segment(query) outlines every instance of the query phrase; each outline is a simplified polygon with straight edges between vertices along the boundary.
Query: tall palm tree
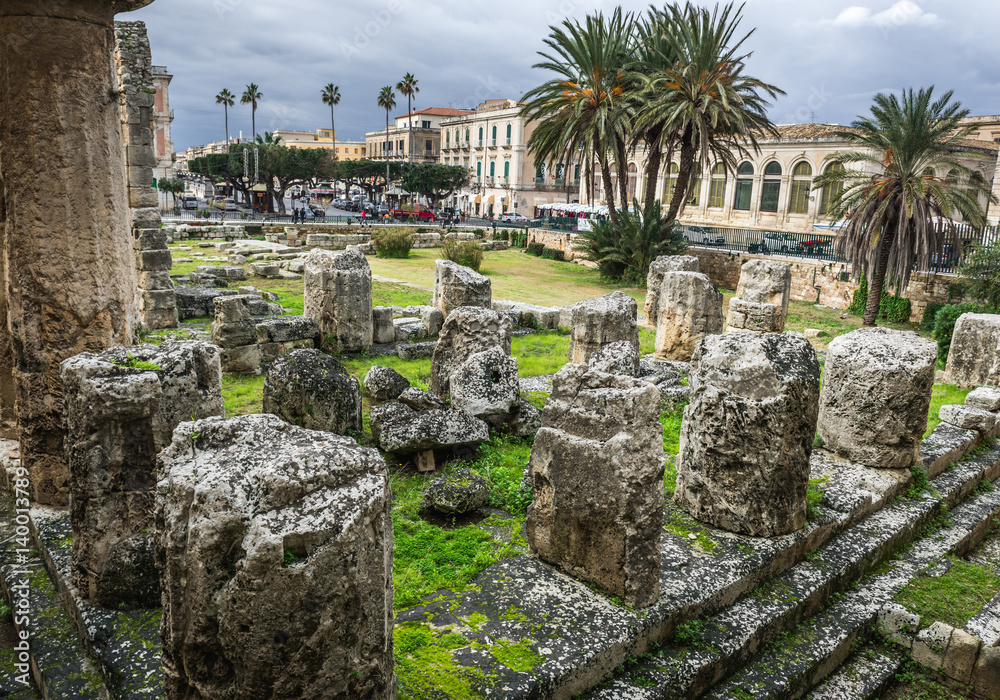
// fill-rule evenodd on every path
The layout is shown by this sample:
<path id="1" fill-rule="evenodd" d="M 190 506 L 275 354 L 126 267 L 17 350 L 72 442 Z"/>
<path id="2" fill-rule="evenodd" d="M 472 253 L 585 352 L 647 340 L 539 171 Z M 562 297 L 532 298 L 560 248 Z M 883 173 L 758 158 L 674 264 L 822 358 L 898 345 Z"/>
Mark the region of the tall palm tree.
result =
<path id="1" fill-rule="evenodd" d="M 322 95 L 322 99 L 324 103 L 330 106 L 331 112 L 331 138 L 333 143 L 334 157 L 336 156 L 335 122 L 334 119 L 334 107 L 340 103 L 341 95 L 338 86 L 331 83 L 323 88 Z"/>
<path id="2" fill-rule="evenodd" d="M 974 129 L 961 123 L 970 112 L 952 100 L 951 90 L 932 102 L 933 87 L 903 92 L 902 99 L 882 93 L 875 96 L 870 116 L 859 117 L 849 128 L 838 131 L 837 135 L 859 150 L 843 151 L 827 157 L 827 161 L 849 167 L 829 168 L 814 180 L 813 186 L 844 188 L 831 200 L 830 217 L 848 220 L 836 237 L 837 250 L 851 260 L 855 282 L 865 273 L 869 281 L 869 294 L 864 316 L 864 326 L 875 326 L 883 289 L 887 279 L 899 289 L 904 289 L 915 266 L 927 270 L 933 256 L 941 254 L 942 238 L 936 231 L 932 217 L 950 218 L 959 213 L 971 226 L 984 226 L 985 216 L 979 197 L 995 203 L 988 184 L 956 157 L 960 140 L 969 136 Z M 933 175 L 935 170 L 958 173 L 958 181 Z M 965 150 L 962 158 L 986 155 Z"/>
<path id="3" fill-rule="evenodd" d="M 408 115 L 409 163 L 412 164 L 413 160 L 412 111 L 412 99 L 419 90 L 417 85 L 418 81 L 412 73 L 406 73 L 402 79 L 397 83 L 396 88 L 400 95 L 407 97 L 408 105 Z"/>
<path id="4" fill-rule="evenodd" d="M 225 118 L 225 128 L 227 149 L 229 144 L 228 121 L 228 108 L 234 106 L 234 95 L 225 87 L 216 97 L 216 104 L 221 104 L 224 106 Z"/>
<path id="5" fill-rule="evenodd" d="M 583 25 L 576 21 L 564 20 L 560 27 L 553 27 L 545 43 L 550 49 L 539 53 L 545 60 L 533 66 L 554 72 L 556 77 L 529 91 L 522 99 L 527 103 L 522 112 L 528 118 L 543 123 L 553 120 L 567 133 L 567 140 L 562 143 L 550 132 L 536 130 L 528 140 L 528 148 L 542 147 L 550 156 L 559 156 L 568 144 L 569 134 L 592 151 L 601 171 L 609 213 L 614 220 L 617 216 L 610 172 L 609 152 L 614 160 L 619 176 L 622 203 L 627 207 L 627 185 L 625 181 L 627 138 L 630 117 L 628 88 L 630 80 L 627 69 L 634 19 L 618 7 L 608 19 L 601 13 L 587 16 Z"/>
<path id="6" fill-rule="evenodd" d="M 258 103 L 263 97 L 259 90 L 259 86 L 253 83 L 246 86 L 246 90 L 241 97 L 241 104 L 251 104 L 252 110 L 252 139 L 256 139 L 255 119 L 255 115 Z"/>
<path id="7" fill-rule="evenodd" d="M 389 161 L 389 112 L 396 107 L 395 95 L 392 86 L 386 86 L 381 89 L 378 99 L 378 105 L 386 110 L 386 137 L 385 146 L 386 168 L 386 199 L 388 194 L 390 174 Z"/>
<path id="8" fill-rule="evenodd" d="M 759 153 L 758 136 L 777 135 L 776 129 L 765 113 L 770 104 L 764 97 L 774 98 L 785 93 L 776 87 L 744 73 L 749 53 L 739 53 L 743 44 L 753 34 L 752 30 L 741 38 L 736 35 L 742 18 L 742 5 L 737 8 L 731 3 L 711 11 L 689 4 L 669 5 L 661 11 L 660 27 L 677 58 L 672 65 L 666 65 L 646 79 L 647 101 L 636 122 L 644 129 L 657 122 L 664 124 L 664 138 L 676 138 L 679 151 L 678 181 L 667 214 L 670 219 L 676 218 L 699 171 L 707 169 L 714 161 L 724 163 L 728 169 L 735 170 L 736 155 L 748 155 L 745 143 Z"/>

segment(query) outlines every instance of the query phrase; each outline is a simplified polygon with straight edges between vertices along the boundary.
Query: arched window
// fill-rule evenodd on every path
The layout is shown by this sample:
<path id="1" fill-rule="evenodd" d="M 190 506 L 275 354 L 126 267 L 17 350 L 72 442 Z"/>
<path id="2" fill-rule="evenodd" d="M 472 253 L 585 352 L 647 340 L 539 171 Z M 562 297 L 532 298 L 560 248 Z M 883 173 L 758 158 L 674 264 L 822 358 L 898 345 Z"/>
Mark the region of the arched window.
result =
<path id="1" fill-rule="evenodd" d="M 482 177 L 482 161 L 477 161 L 476 170 L 476 172 L 477 180 L 481 181 Z"/>
<path id="2" fill-rule="evenodd" d="M 491 140 L 491 145 L 496 145 L 497 135 L 497 127 L 498 126 L 494 125 L 492 127 L 491 136 L 492 142 Z"/>
<path id="3" fill-rule="evenodd" d="M 838 199 L 842 193 L 844 188 L 843 182 L 835 182 L 823 188 L 819 213 L 825 217 L 830 211 L 832 203 Z M 825 173 L 841 172 L 845 171 L 843 165 L 839 163 L 832 163 L 825 168 Z"/>
<path id="4" fill-rule="evenodd" d="M 574 165 L 573 178 L 575 182 L 579 182 L 580 178 L 580 164 L 578 163 Z"/>
<path id="5" fill-rule="evenodd" d="M 677 184 L 679 166 L 675 163 L 671 163 L 668 168 L 667 177 L 664 179 L 662 203 L 666 208 L 672 200 Z"/>
<path id="6" fill-rule="evenodd" d="M 627 170 L 628 174 L 628 181 L 627 185 L 628 197 L 630 201 L 636 196 L 637 180 L 637 167 L 634 163 L 630 163 Z"/>
<path id="7" fill-rule="evenodd" d="M 477 145 L 481 147 L 483 145 L 484 135 L 484 129 L 483 127 L 479 127 L 478 132 L 478 143 Z"/>
<path id="8" fill-rule="evenodd" d="M 750 211 L 751 206 L 754 169 L 752 163 L 746 161 L 738 167 L 733 209 L 738 210 Z"/>
<path id="9" fill-rule="evenodd" d="M 804 214 L 808 213 L 809 196 L 811 188 L 812 168 L 807 162 L 803 161 L 793 167 L 791 191 L 789 206 L 789 212 L 795 214 Z"/>
<path id="10" fill-rule="evenodd" d="M 506 128 L 506 144 L 510 145 L 512 137 L 512 125 L 507 123 Z"/>
<path id="11" fill-rule="evenodd" d="M 700 193 L 702 182 L 702 176 L 700 167 L 695 164 L 696 171 L 688 193 L 688 205 L 693 206 L 698 206 L 700 201 Z"/>
<path id="12" fill-rule="evenodd" d="M 505 185 L 507 180 L 509 180 L 510 163 L 511 162 L 507 161 L 504 163 L 504 170 L 503 177 L 504 175 Z"/>
<path id="13" fill-rule="evenodd" d="M 724 207 L 724 200 L 726 181 L 726 169 L 724 163 L 719 163 L 713 167 L 711 175 L 711 181 L 708 206 L 711 208 L 720 208 Z"/>
<path id="14" fill-rule="evenodd" d="M 495 161 L 491 161 L 490 163 L 489 172 L 489 176 L 491 180 L 494 178 L 495 174 L 495 165 L 496 165 Z"/>
<path id="15" fill-rule="evenodd" d="M 465 133 L 465 137 L 466 145 L 469 145 L 470 139 L 470 129 L 466 127 Z"/>
<path id="16" fill-rule="evenodd" d="M 761 193 L 760 210 L 764 212 L 777 212 L 778 208 L 780 192 L 780 177 L 782 173 L 782 169 L 780 165 L 777 161 L 772 161 L 765 166 L 764 176 L 765 178 L 762 185 Z"/>
<path id="17" fill-rule="evenodd" d="M 953 169 L 948 174 L 946 178 L 946 183 L 952 185 L 957 185 L 959 181 L 959 175 L 958 171 Z"/>
<path id="18" fill-rule="evenodd" d="M 450 131 L 446 132 L 445 131 L 446 143 L 446 147 L 450 147 L 450 140 L 451 132 Z"/>

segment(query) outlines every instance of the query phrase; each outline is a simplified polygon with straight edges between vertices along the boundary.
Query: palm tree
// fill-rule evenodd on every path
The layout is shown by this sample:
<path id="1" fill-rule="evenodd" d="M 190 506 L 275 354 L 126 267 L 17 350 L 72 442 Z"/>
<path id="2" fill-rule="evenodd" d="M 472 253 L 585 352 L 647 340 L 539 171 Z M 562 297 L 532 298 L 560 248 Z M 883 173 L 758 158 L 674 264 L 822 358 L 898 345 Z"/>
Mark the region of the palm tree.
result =
<path id="1" fill-rule="evenodd" d="M 412 114 L 412 99 L 419 90 L 417 86 L 417 79 L 410 73 L 406 73 L 402 79 L 397 83 L 396 89 L 402 96 L 406 96 L 408 101 L 408 115 L 409 163 L 412 164 L 413 160 Z"/>
<path id="2" fill-rule="evenodd" d="M 216 97 L 216 104 L 221 104 L 224 106 L 225 116 L 225 128 L 227 149 L 229 144 L 228 123 L 228 108 L 234 106 L 234 96 L 228 89 L 224 88 Z"/>
<path id="3" fill-rule="evenodd" d="M 706 169 L 714 162 L 721 162 L 730 170 L 735 170 L 736 156 L 749 154 L 743 143 L 749 143 L 755 152 L 759 152 L 757 136 L 778 135 L 766 112 L 769 103 L 763 95 L 774 98 L 785 93 L 776 87 L 744 73 L 749 55 L 737 53 L 753 31 L 736 40 L 736 33 L 742 18 L 742 4 L 738 9 L 731 3 L 711 11 L 689 4 L 683 6 L 669 5 L 660 14 L 660 26 L 672 51 L 676 52 L 676 60 L 655 71 L 645 82 L 647 100 L 636 121 L 641 129 L 662 122 L 664 138 L 674 138 L 679 152 L 678 181 L 666 216 L 671 219 L 676 218 L 699 171 Z"/>
<path id="4" fill-rule="evenodd" d="M 259 91 L 259 86 L 253 83 L 246 86 L 246 89 L 241 98 L 241 104 L 251 104 L 252 108 L 252 129 L 253 139 L 256 139 L 255 118 L 255 113 L 258 106 L 258 102 L 262 99 L 263 95 Z"/>
<path id="5" fill-rule="evenodd" d="M 974 129 L 961 123 L 970 112 L 952 99 L 951 90 L 932 103 L 933 88 L 905 91 L 901 98 L 881 93 L 875 97 L 870 116 L 859 117 L 848 129 L 838 130 L 837 135 L 859 150 L 844 151 L 828 156 L 827 160 L 842 167 L 828 169 L 814 180 L 813 187 L 833 187 L 840 190 L 831 200 L 830 217 L 848 220 L 836 237 L 837 251 L 851 259 L 855 282 L 864 273 L 869 281 L 869 290 L 863 325 L 875 326 L 886 279 L 904 289 L 914 268 L 928 269 L 933 256 L 941 254 L 942 238 L 936 231 L 932 217 L 950 218 L 959 213 L 971 226 L 984 226 L 985 216 L 979 197 L 995 203 L 988 184 L 955 156 L 961 139 L 968 137 Z M 934 171 L 958 173 L 958 179 L 935 176 Z M 963 157 L 986 157 L 981 153 L 964 150 Z"/>
<path id="6" fill-rule="evenodd" d="M 564 20 L 560 27 L 554 27 L 545 41 L 551 52 L 538 52 L 545 60 L 533 66 L 551 71 L 558 76 L 529 91 L 522 99 L 527 103 L 522 112 L 529 119 L 540 121 L 540 125 L 528 140 L 528 149 L 542 148 L 542 153 L 536 150 L 536 164 L 544 163 L 551 157 L 558 157 L 573 139 L 592 151 L 600 167 L 610 216 L 616 218 L 615 198 L 611 183 L 609 151 L 614 159 L 619 174 L 621 201 L 627 207 L 627 183 L 624 176 L 629 122 L 629 76 L 626 70 L 634 21 L 631 14 L 624 14 L 618 7 L 608 19 L 601 13 L 587 16 L 583 26 L 578 21 Z M 562 142 L 553 134 L 561 128 L 567 136 Z M 554 121 L 549 129 L 538 135 L 543 123 Z"/>
<path id="7" fill-rule="evenodd" d="M 334 107 L 340 103 L 341 95 L 338 87 L 331 82 L 322 90 L 322 99 L 324 103 L 330 106 L 331 110 L 331 138 L 333 143 L 334 157 L 336 156 L 335 121 L 334 120 Z"/>
<path id="8" fill-rule="evenodd" d="M 378 99 L 378 105 L 386 110 L 386 137 L 385 146 L 386 168 L 386 198 L 388 194 L 389 184 L 389 112 L 396 107 L 395 95 L 392 86 L 386 86 L 381 89 Z"/>

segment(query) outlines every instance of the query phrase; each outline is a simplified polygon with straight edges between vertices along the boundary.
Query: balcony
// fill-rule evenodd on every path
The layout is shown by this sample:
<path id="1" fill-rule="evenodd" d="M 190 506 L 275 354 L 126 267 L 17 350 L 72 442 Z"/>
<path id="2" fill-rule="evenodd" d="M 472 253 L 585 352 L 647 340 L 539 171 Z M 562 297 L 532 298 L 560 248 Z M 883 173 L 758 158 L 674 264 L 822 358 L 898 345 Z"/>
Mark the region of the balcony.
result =
<path id="1" fill-rule="evenodd" d="M 476 149 L 482 149 L 484 145 L 484 141 L 481 139 L 477 141 Z"/>
<path id="2" fill-rule="evenodd" d="M 497 145 L 497 138 L 496 140 L 495 138 L 490 140 L 490 146 L 492 147 L 496 147 Z"/>
<path id="3" fill-rule="evenodd" d="M 506 148 L 510 148 L 512 145 L 512 139 L 508 138 L 504 140 L 503 147 Z"/>

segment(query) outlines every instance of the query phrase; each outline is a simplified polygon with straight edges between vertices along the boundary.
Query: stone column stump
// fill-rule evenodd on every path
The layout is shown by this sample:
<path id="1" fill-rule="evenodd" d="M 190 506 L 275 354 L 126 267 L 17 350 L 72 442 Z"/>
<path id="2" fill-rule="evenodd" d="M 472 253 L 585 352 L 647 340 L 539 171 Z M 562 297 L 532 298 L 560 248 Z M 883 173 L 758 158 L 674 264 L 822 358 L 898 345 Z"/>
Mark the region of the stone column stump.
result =
<path id="1" fill-rule="evenodd" d="M 435 281 L 432 305 L 439 309 L 445 320 L 453 310 L 461 307 L 469 307 L 492 308 L 491 280 L 472 269 L 447 260 L 437 260 L 435 264 Z"/>
<path id="2" fill-rule="evenodd" d="M 1000 314 L 979 314 L 967 313 L 960 316 L 955 325 L 947 361 L 945 381 L 963 387 L 993 386 L 1000 387 Z"/>
<path id="3" fill-rule="evenodd" d="M 171 445 L 158 456 L 155 551 L 163 589 L 163 662 L 167 700 L 242 700 L 395 699 L 392 651 L 392 548 L 391 495 L 386 464 L 376 449 L 359 447 L 353 439 L 292 426 L 269 414 L 209 420 L 180 424 Z"/>
<path id="4" fill-rule="evenodd" d="M 811 448 L 813 444 L 818 410 L 820 370 L 817 355 L 804 336 L 796 333 L 766 334 L 741 332 L 709 336 L 699 342 L 692 358 L 691 400 L 684 412 L 677 463 L 677 485 L 673 502 L 698 520 L 726 530 L 751 536 L 768 537 L 791 533 L 805 525 Z"/>
<path id="5" fill-rule="evenodd" d="M 723 296 L 703 273 L 681 271 L 662 273 L 659 302 L 655 351 L 658 359 L 688 362 L 693 354 L 696 342 L 707 336 L 724 332 Z"/>
<path id="6" fill-rule="evenodd" d="M 727 320 L 727 326 L 729 331 L 744 330 L 765 333 L 780 333 L 784 331 L 791 288 L 791 267 L 786 263 L 768 260 L 751 260 L 743 264 L 735 296 L 730 301 Z"/>
<path id="7" fill-rule="evenodd" d="M 450 395 L 450 380 L 452 373 L 468 360 L 474 354 L 500 348 L 506 355 L 510 356 L 513 325 L 510 317 L 494 310 L 475 307 L 460 307 L 448 315 L 442 328 L 433 354 L 430 381 L 430 391 L 443 399 Z"/>
<path id="8" fill-rule="evenodd" d="M 605 345 L 621 341 L 629 341 L 638 348 L 637 305 L 636 301 L 622 291 L 616 291 L 602 297 L 584 300 L 571 307 L 571 332 L 569 354 L 569 363 L 587 364 L 591 355 Z"/>
<path id="9" fill-rule="evenodd" d="M 256 298 L 249 295 L 216 296 L 213 300 L 215 314 L 211 329 L 212 342 L 220 347 L 221 366 L 224 372 L 250 373 L 259 371 L 261 364 L 261 353 L 256 326 L 250 311 L 250 302 Z"/>
<path id="10" fill-rule="evenodd" d="M 314 250 L 305 258 L 304 275 L 304 315 L 312 318 L 319 324 L 325 345 L 337 352 L 357 352 L 369 348 L 373 343 L 372 275 L 366 257 L 353 245 L 344 251 L 333 253 L 323 250 Z"/>
<path id="11" fill-rule="evenodd" d="M 647 278 L 647 292 L 644 305 L 644 313 L 646 317 L 646 325 L 653 328 L 657 328 L 657 318 L 659 306 L 659 296 L 664 274 L 668 272 L 686 271 L 691 272 L 700 272 L 700 262 L 698 258 L 693 256 L 658 256 L 650 266 Z"/>
<path id="12" fill-rule="evenodd" d="M 936 363 L 936 344 L 911 332 L 872 327 L 860 329 L 836 338 L 828 346 L 820 405 L 818 431 L 826 449 L 865 466 L 904 469 L 914 464 L 918 458 L 921 441 L 926 428 Z"/>
<path id="13" fill-rule="evenodd" d="M 533 552 L 540 558 L 636 607 L 650 606 L 659 598 L 660 540 L 662 527 L 664 458 L 659 411 L 660 399 L 657 387 L 637 379 L 590 370 L 586 365 L 569 364 L 555 375 L 552 394 L 542 414 L 542 427 L 536 435 L 529 464 L 529 477 L 533 483 L 534 500 L 527 510 L 526 536 Z"/>

